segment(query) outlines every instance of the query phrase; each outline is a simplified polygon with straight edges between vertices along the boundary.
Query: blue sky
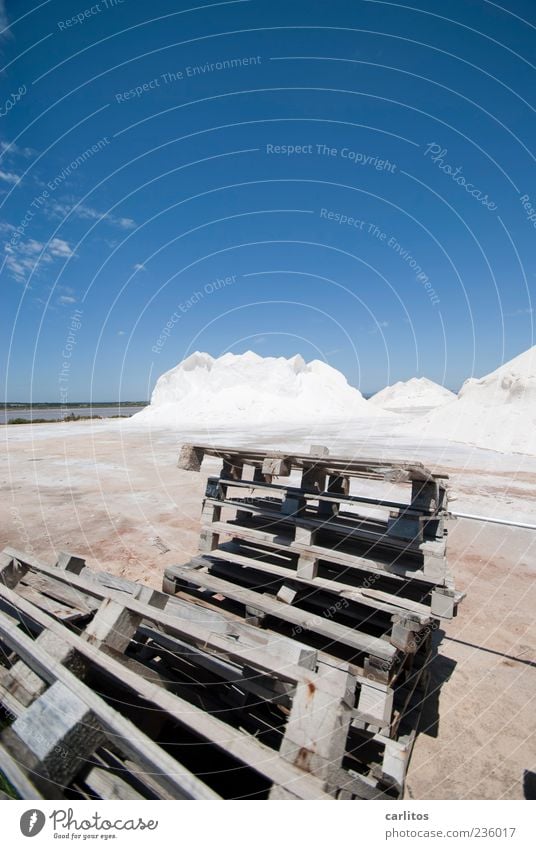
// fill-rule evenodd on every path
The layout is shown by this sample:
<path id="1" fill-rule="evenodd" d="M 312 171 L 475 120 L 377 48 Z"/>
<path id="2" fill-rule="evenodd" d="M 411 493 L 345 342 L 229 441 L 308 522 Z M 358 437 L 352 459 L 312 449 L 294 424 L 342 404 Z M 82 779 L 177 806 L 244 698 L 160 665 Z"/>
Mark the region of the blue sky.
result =
<path id="1" fill-rule="evenodd" d="M 0 343 L 2 393 L 7 400 L 146 399 L 157 377 L 196 349 L 219 355 L 227 351 L 324 359 L 367 394 L 397 380 L 423 374 L 456 390 L 467 376 L 484 374 L 534 344 L 532 295 L 535 283 L 536 185 L 534 164 L 535 8 L 531 0 L 512 0 L 505 8 L 485 0 L 456 0 L 445 6 L 426 0 L 412 6 L 374 0 L 202 2 L 103 0 L 97 3 L 8 1 L 0 4 L 2 74 L 0 104 L 0 192 L 2 241 Z"/>

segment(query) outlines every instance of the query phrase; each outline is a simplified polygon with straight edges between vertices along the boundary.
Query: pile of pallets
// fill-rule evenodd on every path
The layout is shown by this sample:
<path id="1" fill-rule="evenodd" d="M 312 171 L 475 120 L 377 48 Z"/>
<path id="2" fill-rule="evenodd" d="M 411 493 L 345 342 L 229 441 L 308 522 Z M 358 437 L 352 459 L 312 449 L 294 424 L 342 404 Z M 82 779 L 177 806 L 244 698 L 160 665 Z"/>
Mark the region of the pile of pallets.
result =
<path id="1" fill-rule="evenodd" d="M 10 548 L 0 554 L 0 702 L 3 712 L 0 740 L 0 770 L 21 798 L 212 799 L 376 799 L 400 797 L 428 679 L 433 634 L 441 617 L 454 616 L 459 599 L 446 568 L 444 523 L 447 509 L 444 482 L 419 465 L 341 461 L 321 453 L 290 456 L 185 446 L 180 465 L 199 469 L 205 453 L 216 454 L 224 461 L 220 475 L 208 479 L 199 556 L 187 564 L 166 569 L 162 592 L 87 567 L 83 559 L 65 554 L 51 567 Z M 407 482 L 410 493 L 406 505 L 351 492 L 351 479 Z M 370 508 L 387 510 L 385 521 L 370 515 Z"/>
<path id="2" fill-rule="evenodd" d="M 421 464 L 330 457 L 328 450 L 317 445 L 307 455 L 185 444 L 179 459 L 179 468 L 199 471 L 205 455 L 221 459 L 220 475 L 209 477 L 202 512 L 200 555 L 185 565 L 166 568 L 164 591 L 185 593 L 221 610 L 229 611 L 265 632 L 301 641 L 353 679 L 348 700 L 351 713 L 340 769 L 348 767 L 382 789 L 401 794 L 419 713 L 428 684 L 433 634 L 442 619 L 452 618 L 463 595 L 455 590 L 447 565 L 445 524 L 448 514 L 445 476 L 432 473 Z M 383 495 L 370 495 L 370 481 L 380 481 Z M 394 500 L 389 484 L 393 484 L 399 499 Z"/>

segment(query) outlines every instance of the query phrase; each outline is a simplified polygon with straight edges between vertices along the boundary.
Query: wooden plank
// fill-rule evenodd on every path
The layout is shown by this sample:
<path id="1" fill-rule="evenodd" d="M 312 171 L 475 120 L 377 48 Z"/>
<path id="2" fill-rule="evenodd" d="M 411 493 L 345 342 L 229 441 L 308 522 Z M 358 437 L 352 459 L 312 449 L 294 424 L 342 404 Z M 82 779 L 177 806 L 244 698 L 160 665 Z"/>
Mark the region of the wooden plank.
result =
<path id="1" fill-rule="evenodd" d="M 105 733 L 111 734 L 115 745 L 135 759 L 142 762 L 147 769 L 158 772 L 162 778 L 177 794 L 176 798 L 212 799 L 219 798 L 214 792 L 165 752 L 145 735 L 131 722 L 122 716 L 88 688 L 51 656 L 45 652 L 0 613 L 0 634 L 12 649 L 33 669 L 52 684 L 59 683 L 68 690 L 97 717 Z M 96 662 L 97 658 L 101 660 L 102 652 L 72 634 L 27 601 L 20 599 L 20 603 L 26 613 L 42 623 L 58 636 L 63 633 L 65 640 L 76 646 L 80 652 L 83 645 L 91 651 L 81 652 Z M 130 673 L 118 664 L 120 680 Z M 13 591 L 0 587 L 0 592 L 12 595 Z M 23 715 L 15 721 L 13 728 L 25 719 Z"/>
<path id="2" fill-rule="evenodd" d="M 141 621 L 141 615 L 135 614 L 116 601 L 106 598 L 102 602 L 92 621 L 86 628 L 83 634 L 84 638 L 95 645 L 105 645 L 119 652 L 123 652 L 127 648 Z"/>
<path id="3" fill-rule="evenodd" d="M 168 575 L 172 574 L 177 578 L 217 594 L 219 593 L 242 604 L 255 607 L 267 614 L 323 636 L 335 643 L 339 642 L 362 653 L 370 653 L 386 661 L 393 661 L 397 651 L 383 640 L 328 620 L 324 617 L 310 613 L 283 603 L 267 595 L 243 588 L 200 570 L 174 566 L 166 570 Z"/>
<path id="4" fill-rule="evenodd" d="M 205 624 L 185 618 L 169 615 L 165 612 L 138 601 L 128 594 L 120 594 L 112 590 L 105 591 L 98 583 L 87 580 L 83 577 L 70 574 L 65 577 L 52 567 L 48 567 L 31 558 L 32 567 L 46 574 L 60 575 L 59 580 L 65 580 L 91 595 L 101 598 L 105 595 L 144 619 L 155 622 L 165 631 L 195 643 L 199 647 L 216 651 L 232 660 L 242 663 L 246 662 L 253 667 L 271 674 L 287 681 L 296 682 L 307 680 L 305 670 L 288 661 L 284 656 L 278 661 L 265 646 L 249 647 L 239 643 L 235 637 L 209 632 Z M 14 606 L 20 610 L 24 609 L 19 600 Z M 0 584 L 0 597 L 7 598 Z M 322 682 L 318 680 L 317 685 L 322 688 Z M 307 673 L 308 676 L 318 677 L 311 673 Z M 9 598 L 18 599 L 17 595 Z M 25 554 L 26 561 L 30 560 Z"/>
<path id="5" fill-rule="evenodd" d="M 368 680 L 361 683 L 359 699 L 357 707 L 354 713 L 355 717 L 367 723 L 378 726 L 380 728 L 389 727 L 391 722 L 393 703 L 393 689 L 373 681 Z"/>
<path id="6" fill-rule="evenodd" d="M 70 622 L 76 621 L 87 614 L 75 608 L 69 607 L 62 603 L 45 595 L 30 585 L 25 585 L 21 582 L 17 589 L 18 593 L 25 598 L 45 610 L 53 616 L 63 621 Z"/>
<path id="7" fill-rule="evenodd" d="M 98 606 L 94 599 L 61 582 L 35 572 L 29 571 L 25 575 L 22 581 L 22 585 L 27 585 L 37 591 L 47 595 L 78 612 L 84 615 L 95 611 Z"/>
<path id="8" fill-rule="evenodd" d="M 353 505 L 361 504 L 373 507 L 382 508 L 389 510 L 397 509 L 402 510 L 412 510 L 410 502 L 403 502 L 342 493 L 335 495 L 327 491 L 319 492 L 310 492 L 299 487 L 293 486 L 280 482 L 273 484 L 256 480 L 244 480 L 230 482 L 221 478 L 212 477 L 208 480 L 223 485 L 227 485 L 228 489 L 241 488 L 257 490 L 262 494 L 266 491 L 271 495 L 279 492 L 286 497 L 301 497 L 307 501 L 318 501 L 330 505 L 344 504 Z M 432 511 L 424 508 L 415 511 L 415 515 L 431 515 Z"/>
<path id="9" fill-rule="evenodd" d="M 343 582 L 323 578 L 318 576 L 308 579 L 300 576 L 291 564 L 288 568 L 243 555 L 231 550 L 227 551 L 220 548 L 205 556 L 208 566 L 208 561 L 220 561 L 232 563 L 289 579 L 312 590 L 324 590 L 368 607 L 397 615 L 401 610 L 410 611 L 418 616 L 423 625 L 431 621 L 430 608 L 425 605 L 399 595 L 370 589 L 362 589 Z"/>
<path id="10" fill-rule="evenodd" d="M 345 752 L 348 730 L 352 716 L 351 708 L 342 701 L 335 702 L 324 694 L 300 684 L 297 689 L 281 746 L 281 754 L 294 764 L 320 778 L 329 786 L 331 771 L 340 769 Z"/>
<path id="11" fill-rule="evenodd" d="M 234 641 L 244 648 L 261 649 L 278 661 L 284 660 L 288 664 L 302 667 L 307 670 L 315 670 L 317 663 L 317 651 L 301 641 L 245 624 L 243 619 L 227 611 L 216 610 L 202 601 L 190 598 L 186 600 L 170 595 L 166 610 L 167 614 L 185 621 L 192 621 L 201 625 L 208 631 L 231 637 Z M 172 592 L 175 593 L 175 582 L 173 581 Z"/>
<path id="12" fill-rule="evenodd" d="M 100 767 L 93 767 L 84 779 L 84 783 L 98 796 L 102 799 L 107 800 L 111 800 L 134 801 L 141 800 L 145 801 L 145 797 L 137 792 L 125 781 L 113 772 Z"/>
<path id="13" fill-rule="evenodd" d="M 63 786 L 67 786 L 89 757 L 104 739 L 99 721 L 84 697 L 85 686 L 77 682 L 77 692 L 60 681 L 54 681 L 15 721 L 11 726 L 11 730 L 36 760 L 39 769 L 43 769 L 45 776 Z M 53 660 L 52 656 L 43 652 L 43 656 Z"/>
<path id="14" fill-rule="evenodd" d="M 183 444 L 179 461 L 179 468 L 197 468 L 197 458 L 193 465 L 184 465 L 187 458 L 192 458 L 195 452 L 200 459 L 199 469 L 203 458 L 207 455 L 238 464 L 257 465 L 267 459 L 281 459 L 292 464 L 293 468 L 303 468 L 311 465 L 311 457 L 314 456 L 316 465 L 323 465 L 327 474 L 344 474 L 354 476 L 365 473 L 369 476 L 375 475 L 384 479 L 391 479 L 397 473 L 407 473 L 407 480 L 433 481 L 438 478 L 447 478 L 445 474 L 435 474 L 418 461 L 404 461 L 400 460 L 384 461 L 373 458 L 349 458 L 296 453 L 245 448 L 233 448 L 208 445 Z"/>
<path id="15" fill-rule="evenodd" d="M 196 446 L 189 444 L 183 444 L 180 453 L 177 464 L 178 468 L 191 471 L 200 471 L 205 452 L 202 446 Z"/>
<path id="16" fill-rule="evenodd" d="M 305 547 L 298 544 L 290 537 L 282 534 L 274 534 L 224 522 L 219 522 L 216 528 L 218 533 L 256 543 L 257 542 L 272 549 L 288 551 L 299 555 L 305 552 L 309 555 L 323 561 L 348 568 L 354 568 L 372 574 L 384 575 L 394 579 L 414 579 L 426 584 L 439 585 L 445 583 L 446 578 L 433 578 L 426 576 L 422 568 L 411 568 L 402 566 L 396 563 L 385 562 L 375 559 L 347 553 L 315 544 Z"/>
<path id="17" fill-rule="evenodd" d="M 8 677 L 11 671 L 0 665 L 0 703 L 11 717 L 18 717 L 24 711 L 26 704 L 21 701 L 11 693 L 12 685 L 11 677 Z"/>
<path id="18" fill-rule="evenodd" d="M 25 614 L 57 635 L 62 636 L 81 654 L 90 660 L 102 671 L 117 677 L 123 685 L 201 736 L 277 784 L 288 787 L 303 799 L 329 799 L 317 781 L 281 759 L 280 755 L 252 737 L 248 737 L 211 715 L 193 708 L 191 704 L 143 679 L 126 668 L 118 661 L 108 656 L 73 633 L 67 632 L 65 628 L 39 609 L 24 600 L 18 598 L 15 592 L 0 586 L 0 597 L 5 597 L 11 604 L 19 603 Z M 32 653 L 33 642 L 18 631 L 4 615 L 0 613 L 0 631 L 18 653 L 22 650 L 52 680 L 61 680 L 69 684 L 75 678 L 60 666 L 42 654 L 36 658 Z M 116 728 L 112 733 L 119 733 L 119 746 L 135 761 L 139 761 L 139 752 L 130 740 L 136 740 L 139 732 L 132 724 L 117 715 L 126 725 L 120 723 L 120 731 Z M 146 757 L 145 766 L 152 772 L 162 773 L 162 765 L 149 762 Z M 174 765 L 167 764 L 171 785 L 178 782 L 173 776 L 173 770 L 177 770 L 177 762 L 172 760 Z M 310 672 L 310 680 L 314 681 L 318 677 Z M 132 738 L 128 737 L 130 725 L 134 734 Z M 102 723 L 102 712 L 96 712 Z M 110 708 L 114 717 L 116 712 Z"/>
<path id="19" fill-rule="evenodd" d="M 215 506 L 232 508 L 264 519 L 269 522 L 294 529 L 297 536 L 298 531 L 326 532 L 343 538 L 346 543 L 355 540 L 369 542 L 373 545 L 383 549 L 396 551 L 418 556 L 422 553 L 423 542 L 416 539 L 405 539 L 389 535 L 387 525 L 383 522 L 381 528 L 377 530 L 370 528 L 373 523 L 370 519 L 359 519 L 345 523 L 331 519 L 328 522 L 325 518 L 308 515 L 295 516 L 270 509 L 270 504 L 258 506 L 247 501 L 226 498 L 221 500 L 216 500 L 207 498 L 205 503 L 209 503 Z M 203 530 L 210 530 L 216 522 L 210 522 L 210 517 L 206 514 L 201 518 Z"/>
<path id="20" fill-rule="evenodd" d="M 272 701 L 283 704 L 289 701 L 288 695 L 294 691 L 292 684 L 273 679 L 267 674 L 254 673 L 250 668 L 229 663 L 207 652 L 203 652 L 186 643 L 152 629 L 142 626 L 140 633 L 155 645 L 164 648 L 172 655 L 178 657 L 184 657 L 187 661 L 218 676 L 224 681 L 238 685 L 242 689 L 253 694 L 259 698 L 268 702 Z"/>
<path id="21" fill-rule="evenodd" d="M 27 800 L 36 800 L 44 798 L 17 761 L 4 746 L 0 741 L 0 765 L 1 771 L 10 783 L 15 789 L 20 799 Z"/>
<path id="22" fill-rule="evenodd" d="M 20 561 L 10 553 L 10 550 L 6 549 L 0 555 L 0 582 L 10 588 L 15 587 L 24 576 L 27 570 L 27 567 L 24 562 Z"/>

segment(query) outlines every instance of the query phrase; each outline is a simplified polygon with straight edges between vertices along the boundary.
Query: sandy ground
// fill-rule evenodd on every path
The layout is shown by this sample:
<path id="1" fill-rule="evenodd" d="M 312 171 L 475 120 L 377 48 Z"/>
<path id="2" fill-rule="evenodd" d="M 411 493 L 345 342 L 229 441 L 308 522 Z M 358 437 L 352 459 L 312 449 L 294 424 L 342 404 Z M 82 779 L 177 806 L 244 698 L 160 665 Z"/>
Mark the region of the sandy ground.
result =
<path id="1" fill-rule="evenodd" d="M 341 453 L 361 452 L 369 456 L 416 457 L 449 474 L 456 499 L 451 508 L 466 512 L 509 518 L 536 523 L 536 458 L 501 455 L 456 444 L 427 442 L 411 443 L 389 423 L 326 429 L 321 434 L 297 430 L 293 432 L 182 434 L 142 429 L 132 422 L 103 422 L 0 427 L 3 449 L 0 455 L 0 549 L 9 544 L 52 563 L 60 550 L 85 556 L 89 565 L 159 587 L 165 566 L 186 561 L 196 551 L 201 501 L 206 475 L 218 471 L 217 461 L 206 462 L 202 474 L 179 471 L 175 464 L 182 441 L 213 442 L 220 444 L 303 448 L 320 442 Z M 439 720 L 429 706 L 415 748 L 407 780 L 407 797 L 426 799 L 478 799 L 523 798 L 523 771 L 536 769 L 536 532 L 461 520 L 451 522 L 448 553 L 457 588 L 468 592 L 458 616 L 442 633 L 434 673 L 438 689 Z"/>

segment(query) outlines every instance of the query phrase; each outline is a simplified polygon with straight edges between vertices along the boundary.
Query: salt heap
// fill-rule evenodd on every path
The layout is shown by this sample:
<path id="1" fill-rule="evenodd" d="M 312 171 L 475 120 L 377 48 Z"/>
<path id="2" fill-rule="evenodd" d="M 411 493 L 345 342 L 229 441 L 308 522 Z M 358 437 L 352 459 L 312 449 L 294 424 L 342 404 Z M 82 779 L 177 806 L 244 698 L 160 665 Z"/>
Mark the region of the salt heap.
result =
<path id="1" fill-rule="evenodd" d="M 456 395 L 444 387 L 424 377 L 419 378 L 412 378 L 407 381 L 400 381 L 383 389 L 368 400 L 373 404 L 387 410 L 394 410 L 431 409 L 455 400 Z"/>
<path id="2" fill-rule="evenodd" d="M 131 419 L 137 423 L 146 423 L 155 426 L 198 426 L 215 428 L 239 424 L 266 424 L 284 422 L 298 422 L 309 423 L 315 420 L 347 420 L 354 417 L 388 415 L 382 411 L 369 405 L 356 388 L 351 387 L 340 372 L 317 359 L 307 364 L 299 354 L 289 359 L 269 357 L 264 358 L 250 351 L 241 355 L 226 354 L 216 359 L 206 353 L 196 352 L 159 378 L 152 394 L 150 405 Z"/>
<path id="3" fill-rule="evenodd" d="M 481 379 L 468 379 L 463 385 L 457 400 L 426 416 L 421 422 L 427 436 L 434 437 L 438 436 L 479 446 L 501 452 L 515 452 L 536 455 L 536 345 Z"/>

